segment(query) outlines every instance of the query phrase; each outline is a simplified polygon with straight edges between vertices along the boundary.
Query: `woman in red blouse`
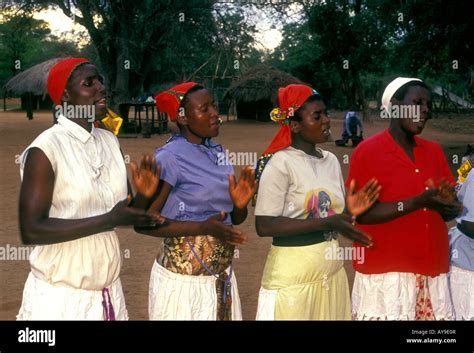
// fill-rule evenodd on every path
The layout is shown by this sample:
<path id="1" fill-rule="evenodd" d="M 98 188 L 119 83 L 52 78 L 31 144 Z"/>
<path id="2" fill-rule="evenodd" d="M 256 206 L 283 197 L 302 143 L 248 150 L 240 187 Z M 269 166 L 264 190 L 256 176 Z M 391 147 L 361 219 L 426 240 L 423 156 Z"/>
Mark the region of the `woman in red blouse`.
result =
<path id="1" fill-rule="evenodd" d="M 418 137 L 430 116 L 430 90 L 420 79 L 400 77 L 391 82 L 386 88 L 382 98 L 382 116 L 391 118 L 389 128 L 371 137 L 359 145 L 352 155 L 347 184 L 354 178 L 357 185 L 363 185 L 372 178 L 376 178 L 382 187 L 381 194 L 377 203 L 357 219 L 358 228 L 373 236 L 374 246 L 369 249 L 363 248 L 366 260 L 362 263 L 353 262 L 356 274 L 352 296 L 353 319 L 365 320 L 450 320 L 453 316 L 446 274 L 449 270 L 449 254 L 448 233 L 445 221 L 452 219 L 460 212 L 461 206 L 455 200 L 452 188 L 454 180 L 439 144 Z"/>

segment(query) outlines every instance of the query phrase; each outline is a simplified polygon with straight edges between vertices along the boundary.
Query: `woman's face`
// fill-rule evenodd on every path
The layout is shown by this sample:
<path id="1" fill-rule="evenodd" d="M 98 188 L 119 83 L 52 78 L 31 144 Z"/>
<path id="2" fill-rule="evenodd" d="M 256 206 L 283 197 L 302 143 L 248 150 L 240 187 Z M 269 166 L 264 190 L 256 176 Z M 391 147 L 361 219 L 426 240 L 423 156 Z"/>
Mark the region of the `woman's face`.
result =
<path id="1" fill-rule="evenodd" d="M 94 106 L 95 112 L 94 120 L 99 120 L 105 117 L 107 113 L 106 96 L 106 92 L 102 77 L 98 72 L 96 66 L 89 64 L 85 64 L 78 67 L 72 74 L 68 82 L 66 90 L 67 91 L 62 100 L 68 104 L 78 106 Z"/>
<path id="2" fill-rule="evenodd" d="M 178 119 L 179 123 L 187 126 L 190 132 L 200 138 L 210 138 L 218 136 L 220 125 L 219 118 L 217 109 L 215 105 L 214 100 L 210 93 L 206 89 L 202 89 L 188 94 L 185 108 L 185 119 Z"/>
<path id="3" fill-rule="evenodd" d="M 405 110 L 409 113 L 408 116 L 402 116 L 396 119 L 399 123 L 402 130 L 411 135 L 419 135 L 423 130 L 427 120 L 431 118 L 431 100 L 429 91 L 425 88 L 420 86 L 410 86 L 403 100 L 399 101 L 395 100 L 394 105 L 400 105 L 410 108 Z M 401 107 L 400 111 L 402 111 Z"/>
<path id="4" fill-rule="evenodd" d="M 326 107 L 324 102 L 320 100 L 315 100 L 317 101 L 308 102 L 303 105 L 300 112 L 301 121 L 297 122 L 292 122 L 295 128 L 294 132 L 299 133 L 300 137 L 305 141 L 314 144 L 326 142 L 330 135 L 330 120 L 327 113 Z"/>

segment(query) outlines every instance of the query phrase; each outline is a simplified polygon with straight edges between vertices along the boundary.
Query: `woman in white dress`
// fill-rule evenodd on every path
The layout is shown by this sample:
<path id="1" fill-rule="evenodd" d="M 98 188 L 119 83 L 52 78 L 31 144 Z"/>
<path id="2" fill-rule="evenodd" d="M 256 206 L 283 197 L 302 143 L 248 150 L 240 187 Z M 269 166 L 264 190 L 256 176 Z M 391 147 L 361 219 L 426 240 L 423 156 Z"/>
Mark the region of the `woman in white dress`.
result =
<path id="1" fill-rule="evenodd" d="M 58 114 L 57 124 L 42 133 L 26 148 L 21 157 L 21 184 L 19 218 L 22 243 L 36 245 L 30 257 L 31 270 L 25 285 L 22 304 L 17 320 L 59 320 L 63 319 L 102 320 L 127 319 L 128 315 L 119 276 L 121 265 L 121 256 L 118 238 L 113 229 L 118 226 L 155 222 L 162 219 L 143 210 L 130 207 L 131 198 L 127 182 L 126 168 L 117 138 L 109 131 L 94 127 L 93 121 L 103 118 L 106 114 L 106 91 L 96 67 L 83 58 L 71 58 L 60 61 L 52 68 L 48 77 L 48 91 L 56 106 L 75 108 L 62 110 L 65 114 Z M 141 177 L 135 179 L 138 191 L 146 196 L 155 192 L 159 178 L 153 170 L 148 175 L 143 167 Z M 86 116 L 79 116 L 77 112 L 93 112 Z"/>

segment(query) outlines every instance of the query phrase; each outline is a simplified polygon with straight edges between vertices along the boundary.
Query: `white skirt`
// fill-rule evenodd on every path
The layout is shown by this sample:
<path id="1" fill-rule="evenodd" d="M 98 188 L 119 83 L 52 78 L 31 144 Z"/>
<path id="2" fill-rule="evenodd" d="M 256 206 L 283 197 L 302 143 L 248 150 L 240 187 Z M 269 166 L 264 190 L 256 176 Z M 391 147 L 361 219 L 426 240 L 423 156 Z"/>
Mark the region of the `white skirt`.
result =
<path id="1" fill-rule="evenodd" d="M 449 276 L 451 293 L 455 314 L 456 320 L 474 320 L 474 272 L 454 266 L 452 266 Z"/>
<path id="2" fill-rule="evenodd" d="M 151 271 L 149 290 L 149 316 L 150 320 L 216 320 L 217 316 L 217 300 L 222 300 L 222 298 L 217 298 L 215 281 L 218 280 L 213 276 L 195 276 L 178 274 L 170 271 L 161 266 L 155 261 Z M 242 320 L 241 305 L 235 276 L 232 272 L 231 283 L 231 287 L 232 305 L 231 310 L 232 320 Z M 229 274 L 229 268 L 225 271 Z"/>
<path id="3" fill-rule="evenodd" d="M 352 294 L 352 317 L 356 320 L 415 320 L 417 291 L 416 286 L 416 276 L 412 273 L 405 273 L 393 272 L 381 274 L 371 274 L 369 275 L 356 272 Z M 448 277 L 445 273 L 435 277 L 428 277 L 428 285 L 434 316 L 436 320 L 450 320 L 454 319 L 454 314 L 449 290 Z"/>
<path id="4" fill-rule="evenodd" d="M 104 309 L 102 304 L 103 300 L 102 291 L 87 290 L 70 287 L 53 285 L 37 278 L 30 272 L 24 287 L 22 304 L 16 320 L 104 320 Z M 108 287 L 110 298 L 114 311 L 116 320 L 128 320 L 128 313 L 125 304 L 125 300 L 120 280 L 119 278 Z"/>
<path id="5" fill-rule="evenodd" d="M 275 320 L 275 308 L 278 294 L 278 290 L 271 290 L 260 287 L 257 309 L 256 317 L 256 321 L 264 321 Z"/>

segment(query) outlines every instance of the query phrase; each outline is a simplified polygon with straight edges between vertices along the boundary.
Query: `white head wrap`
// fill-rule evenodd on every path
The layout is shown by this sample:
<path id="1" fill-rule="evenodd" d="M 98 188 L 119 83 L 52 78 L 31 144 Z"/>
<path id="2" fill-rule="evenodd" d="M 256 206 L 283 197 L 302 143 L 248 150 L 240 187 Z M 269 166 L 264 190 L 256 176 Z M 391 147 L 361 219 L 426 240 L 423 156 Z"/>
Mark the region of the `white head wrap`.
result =
<path id="1" fill-rule="evenodd" d="M 419 78 L 414 78 L 398 77 L 389 83 L 385 89 L 381 100 L 383 109 L 389 112 L 390 102 L 393 96 L 399 88 L 406 84 L 407 83 L 413 81 L 418 81 L 422 82 Z"/>

